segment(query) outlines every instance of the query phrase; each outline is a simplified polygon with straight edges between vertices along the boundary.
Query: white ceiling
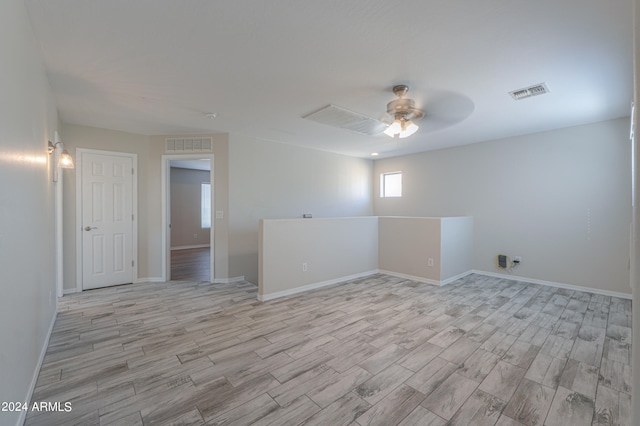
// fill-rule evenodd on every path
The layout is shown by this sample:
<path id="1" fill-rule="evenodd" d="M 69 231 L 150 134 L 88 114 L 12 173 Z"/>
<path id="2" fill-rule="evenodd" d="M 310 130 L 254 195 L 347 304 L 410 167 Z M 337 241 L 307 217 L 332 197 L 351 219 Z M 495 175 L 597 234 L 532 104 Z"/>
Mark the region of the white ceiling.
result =
<path id="1" fill-rule="evenodd" d="M 144 134 L 232 133 L 367 158 L 374 150 L 387 157 L 628 116 L 632 97 L 632 0 L 549 0 L 527 1 L 485 0 L 269 0 L 26 0 L 62 121 Z M 394 99 L 392 85 L 409 84 L 409 96 L 427 113 L 417 134 L 401 141 L 382 135 L 365 136 L 300 118 L 331 103 L 374 118 L 382 118 L 388 102 Z M 515 102 L 507 92 L 545 81 L 551 93 Z M 204 116 L 208 112 L 218 113 L 214 120 Z"/>

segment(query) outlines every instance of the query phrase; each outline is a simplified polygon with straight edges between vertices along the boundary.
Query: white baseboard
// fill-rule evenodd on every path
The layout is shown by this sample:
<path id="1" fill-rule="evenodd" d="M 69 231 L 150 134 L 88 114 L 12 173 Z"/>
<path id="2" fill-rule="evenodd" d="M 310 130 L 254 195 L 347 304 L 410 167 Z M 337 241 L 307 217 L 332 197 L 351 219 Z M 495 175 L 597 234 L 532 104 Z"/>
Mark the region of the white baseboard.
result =
<path id="1" fill-rule="evenodd" d="M 141 277 L 136 279 L 133 283 L 137 284 L 140 283 L 156 283 L 165 282 L 165 280 L 160 277 Z M 244 276 L 240 276 L 238 277 L 226 278 L 222 278 L 214 279 L 214 283 L 233 283 L 243 281 L 245 280 Z M 78 291 L 74 288 L 72 289 L 63 289 L 63 295 L 75 293 Z"/>
<path id="2" fill-rule="evenodd" d="M 451 283 L 457 280 L 469 275 L 473 273 L 473 270 L 468 270 L 468 271 L 461 273 L 441 281 L 441 286 L 443 286 Z"/>
<path id="3" fill-rule="evenodd" d="M 243 276 L 238 276 L 240 277 L 224 278 L 215 278 L 213 283 L 229 284 L 238 282 L 245 281 L 245 277 Z"/>
<path id="4" fill-rule="evenodd" d="M 152 283 L 165 282 L 165 280 L 161 277 L 142 277 L 135 280 L 134 279 L 134 283 L 146 283 L 144 282 Z"/>
<path id="5" fill-rule="evenodd" d="M 177 246 L 169 248 L 171 251 L 178 250 L 183 250 L 199 248 L 209 248 L 210 246 L 210 244 L 201 244 L 197 245 Z"/>
<path id="6" fill-rule="evenodd" d="M 258 293 L 258 300 L 263 302 L 308 291 L 341 283 L 351 280 L 375 274 L 379 272 L 378 270 L 373 270 L 352 275 L 340 277 L 335 279 L 314 283 L 278 292 L 260 295 Z"/>
<path id="7" fill-rule="evenodd" d="M 410 280 L 424 283 L 438 286 L 442 285 L 440 281 L 412 275 L 401 273 L 385 270 L 378 270 L 377 272 L 379 273 L 396 277 Z"/>
<path id="8" fill-rule="evenodd" d="M 546 286 L 566 289 L 579 291 L 627 299 L 632 299 L 632 294 L 618 292 L 582 286 L 561 283 L 542 280 L 510 275 L 478 270 L 471 271 L 476 274 L 497 278 L 502 278 L 519 281 Z"/>
<path id="9" fill-rule="evenodd" d="M 37 381 L 48 347 L 50 339 L 56 320 L 58 311 L 56 302 L 56 307 L 44 342 L 41 351 L 38 362 L 31 380 L 26 397 L 23 401 L 26 401 L 29 407 L 31 404 L 31 399 L 33 395 Z M 23 425 L 25 421 L 27 412 L 26 410 L 21 412 L 18 420 L 17 425 Z"/>
<path id="10" fill-rule="evenodd" d="M 474 272 L 471 270 L 462 273 L 440 281 L 438 280 L 429 279 L 422 277 L 414 276 L 406 274 L 400 273 L 384 270 L 379 270 L 379 274 L 380 273 L 410 280 L 429 284 L 439 286 L 443 286 L 451 283 Z"/>
<path id="11" fill-rule="evenodd" d="M 631 299 L 633 295 L 624 293 L 568 284 L 535 279 L 517 276 L 478 270 L 470 270 L 441 281 L 385 270 L 373 270 L 365 272 L 321 282 L 310 284 L 292 289 L 282 291 L 263 295 L 258 294 L 258 300 L 263 302 L 320 288 L 379 273 L 433 285 L 440 286 L 444 286 L 473 273 L 496 278 L 502 278 L 546 286 L 566 289 L 586 292 L 626 299 Z"/>
<path id="12" fill-rule="evenodd" d="M 228 284 L 242 281 L 246 280 L 244 276 L 238 276 L 240 277 L 224 278 L 218 278 L 214 279 L 214 283 L 219 283 Z M 147 283 L 145 282 L 151 283 L 166 282 L 160 277 L 143 277 L 136 280 L 135 279 L 135 283 Z"/>
<path id="13" fill-rule="evenodd" d="M 166 282 L 160 277 L 141 277 L 143 278 L 138 278 L 133 281 L 134 284 L 140 283 L 151 282 Z M 75 288 L 69 288 L 67 289 L 63 289 L 63 295 L 65 295 L 82 292 Z"/>

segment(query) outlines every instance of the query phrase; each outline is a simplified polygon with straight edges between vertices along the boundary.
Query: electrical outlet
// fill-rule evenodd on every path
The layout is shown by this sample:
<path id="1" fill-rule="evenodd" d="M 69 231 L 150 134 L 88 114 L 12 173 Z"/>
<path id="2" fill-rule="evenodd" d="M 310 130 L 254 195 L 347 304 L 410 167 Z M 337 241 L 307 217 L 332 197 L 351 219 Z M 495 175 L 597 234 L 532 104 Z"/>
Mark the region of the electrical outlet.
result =
<path id="1" fill-rule="evenodd" d="M 194 233 L 193 236 L 194 239 L 197 239 L 198 238 L 198 234 L 196 233 Z"/>
<path id="2" fill-rule="evenodd" d="M 302 265 L 302 270 L 303 272 L 307 272 L 308 270 L 308 266 L 307 262 L 303 262 Z"/>
<path id="3" fill-rule="evenodd" d="M 428 258 L 428 267 L 433 267 L 434 265 L 434 259 L 432 258 Z"/>

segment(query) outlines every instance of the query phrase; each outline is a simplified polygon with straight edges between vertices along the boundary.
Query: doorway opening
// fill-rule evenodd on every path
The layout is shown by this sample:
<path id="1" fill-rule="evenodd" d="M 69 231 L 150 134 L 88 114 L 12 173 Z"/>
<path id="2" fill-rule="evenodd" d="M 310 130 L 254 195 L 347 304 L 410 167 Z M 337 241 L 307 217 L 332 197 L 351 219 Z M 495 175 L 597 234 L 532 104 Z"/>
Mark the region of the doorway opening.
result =
<path id="1" fill-rule="evenodd" d="M 214 232 L 212 216 L 214 202 L 213 167 L 213 155 L 197 155 L 164 155 L 162 164 L 163 184 L 162 194 L 163 198 L 163 263 L 164 281 L 171 280 L 206 282 L 214 282 Z"/>

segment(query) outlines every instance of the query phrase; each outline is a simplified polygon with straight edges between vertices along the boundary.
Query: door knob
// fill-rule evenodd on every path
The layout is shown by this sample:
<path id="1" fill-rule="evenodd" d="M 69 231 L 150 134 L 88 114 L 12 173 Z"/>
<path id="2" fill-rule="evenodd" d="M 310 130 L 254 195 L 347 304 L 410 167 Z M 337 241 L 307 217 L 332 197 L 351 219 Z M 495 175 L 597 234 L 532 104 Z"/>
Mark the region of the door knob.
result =
<path id="1" fill-rule="evenodd" d="M 97 227 L 86 226 L 84 229 L 86 231 L 90 231 L 94 229 L 97 229 Z"/>

